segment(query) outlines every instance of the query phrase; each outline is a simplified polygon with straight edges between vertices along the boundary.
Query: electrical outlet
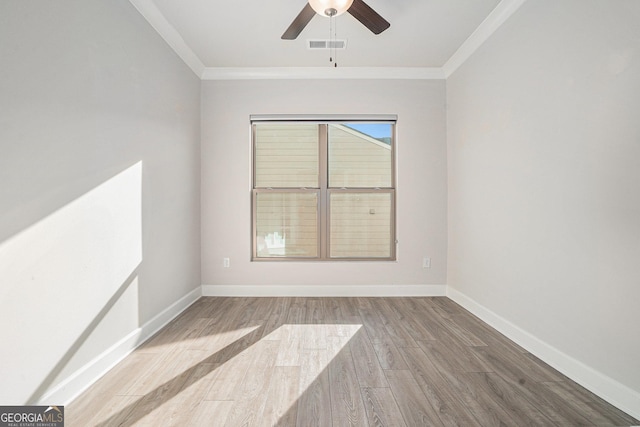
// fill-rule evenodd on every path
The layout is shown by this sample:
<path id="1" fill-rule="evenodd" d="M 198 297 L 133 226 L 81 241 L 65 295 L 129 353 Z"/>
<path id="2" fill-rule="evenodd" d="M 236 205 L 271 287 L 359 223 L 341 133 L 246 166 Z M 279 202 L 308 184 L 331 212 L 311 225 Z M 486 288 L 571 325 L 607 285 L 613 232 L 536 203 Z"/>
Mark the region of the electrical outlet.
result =
<path id="1" fill-rule="evenodd" d="M 428 269 L 431 268 L 431 259 L 428 257 L 424 257 L 423 260 L 423 267 L 424 269 Z"/>
<path id="2" fill-rule="evenodd" d="M 223 258 L 223 267 L 225 268 L 229 268 L 230 266 L 230 258 Z"/>

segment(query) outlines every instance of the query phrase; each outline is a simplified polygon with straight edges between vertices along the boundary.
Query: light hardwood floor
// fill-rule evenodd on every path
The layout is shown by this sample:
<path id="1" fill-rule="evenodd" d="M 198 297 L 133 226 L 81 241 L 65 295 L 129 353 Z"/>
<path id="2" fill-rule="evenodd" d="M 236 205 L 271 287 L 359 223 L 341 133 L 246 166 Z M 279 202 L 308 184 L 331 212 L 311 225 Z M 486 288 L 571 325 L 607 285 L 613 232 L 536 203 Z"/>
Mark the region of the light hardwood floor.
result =
<path id="1" fill-rule="evenodd" d="M 640 424 L 637 420 L 623 413 L 537 359 L 447 298 L 202 298 L 103 377 L 65 409 L 68 426 L 434 426 L 603 426 Z"/>

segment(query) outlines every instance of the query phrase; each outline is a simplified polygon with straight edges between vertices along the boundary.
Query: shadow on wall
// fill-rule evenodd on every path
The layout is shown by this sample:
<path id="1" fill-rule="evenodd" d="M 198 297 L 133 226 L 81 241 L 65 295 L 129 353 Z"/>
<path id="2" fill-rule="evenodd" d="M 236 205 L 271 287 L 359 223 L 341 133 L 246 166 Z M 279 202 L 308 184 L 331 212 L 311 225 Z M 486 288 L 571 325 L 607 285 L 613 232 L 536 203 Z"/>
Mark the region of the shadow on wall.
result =
<path id="1" fill-rule="evenodd" d="M 142 261 L 142 162 L 139 161 L 81 196 L 0 243 L 0 320 L 5 327 L 0 331 L 0 358 L 3 362 L 0 366 L 0 402 L 19 405 L 36 402 L 50 388 L 79 369 L 138 326 L 138 295 L 137 270 Z"/>

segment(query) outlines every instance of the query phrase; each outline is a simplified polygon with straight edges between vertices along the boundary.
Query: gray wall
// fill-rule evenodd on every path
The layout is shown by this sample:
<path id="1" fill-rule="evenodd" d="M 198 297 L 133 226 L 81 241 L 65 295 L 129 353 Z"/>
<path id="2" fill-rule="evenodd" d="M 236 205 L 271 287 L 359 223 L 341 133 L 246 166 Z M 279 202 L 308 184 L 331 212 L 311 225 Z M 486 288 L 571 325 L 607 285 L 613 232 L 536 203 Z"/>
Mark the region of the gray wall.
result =
<path id="1" fill-rule="evenodd" d="M 9 404 L 31 403 L 130 333 L 200 285 L 200 149 L 200 81 L 126 0 L 0 1 L 0 325 L 0 403 Z"/>
<path id="2" fill-rule="evenodd" d="M 446 203 L 445 82 L 441 80 L 424 81 L 394 80 L 255 80 L 251 81 L 203 81 L 202 104 L 202 277 L 204 285 L 227 286 L 233 291 L 240 292 L 239 286 L 258 286 L 267 293 L 304 293 L 307 286 L 342 286 L 335 291 L 346 293 L 354 292 L 367 293 L 370 285 L 446 285 Z M 268 262 L 251 262 L 251 138 L 249 118 L 251 114 L 397 114 L 397 238 L 399 242 L 396 262 L 300 262 L 290 263 Z M 422 256 L 432 257 L 432 269 L 422 269 Z M 223 268 L 223 257 L 230 257 L 230 268 Z M 275 292 L 273 286 L 283 286 Z"/>
<path id="3" fill-rule="evenodd" d="M 526 2 L 447 82 L 449 193 L 449 286 L 569 357 L 633 390 L 640 397 L 640 342 L 638 338 L 640 287 L 640 156 L 640 1 L 539 0 Z"/>

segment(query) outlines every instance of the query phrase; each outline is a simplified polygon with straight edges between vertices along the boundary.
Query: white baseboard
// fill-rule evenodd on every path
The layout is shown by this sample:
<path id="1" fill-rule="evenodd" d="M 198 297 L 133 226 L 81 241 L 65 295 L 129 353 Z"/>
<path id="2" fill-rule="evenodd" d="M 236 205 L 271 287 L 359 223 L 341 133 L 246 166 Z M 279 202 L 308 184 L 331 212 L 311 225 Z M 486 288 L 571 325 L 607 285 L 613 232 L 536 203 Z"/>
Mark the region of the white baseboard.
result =
<path id="1" fill-rule="evenodd" d="M 357 285 L 319 285 L 315 286 L 257 285 L 202 285 L 202 296 L 220 296 L 231 297 L 235 296 L 258 297 L 293 297 L 297 296 L 306 297 L 392 297 L 415 296 L 446 296 L 446 285 Z"/>
<path id="2" fill-rule="evenodd" d="M 447 296 L 522 347 L 579 384 L 618 408 L 636 418 L 640 419 L 640 393 L 639 393 L 564 353 L 522 329 L 455 289 L 447 286 Z"/>
<path id="3" fill-rule="evenodd" d="M 152 336 L 202 296 L 202 289 L 198 287 L 180 299 L 146 323 L 133 331 L 60 383 L 51 389 L 38 400 L 38 405 L 48 405 L 53 402 L 58 404 L 67 405 L 74 399 L 121 361 L 137 347 Z"/>

